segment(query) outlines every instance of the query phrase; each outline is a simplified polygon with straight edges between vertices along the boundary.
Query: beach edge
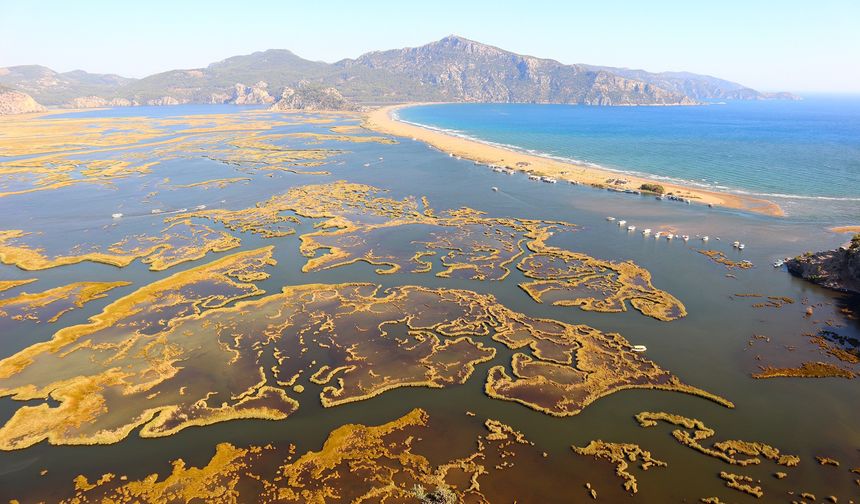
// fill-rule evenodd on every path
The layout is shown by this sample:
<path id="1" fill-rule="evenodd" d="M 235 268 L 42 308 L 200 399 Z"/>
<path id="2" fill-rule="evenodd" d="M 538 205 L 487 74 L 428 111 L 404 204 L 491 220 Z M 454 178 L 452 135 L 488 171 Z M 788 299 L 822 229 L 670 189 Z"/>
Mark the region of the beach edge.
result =
<path id="1" fill-rule="evenodd" d="M 702 189 L 629 174 L 624 174 L 590 166 L 548 158 L 449 134 L 398 120 L 391 115 L 400 109 L 437 103 L 404 103 L 379 107 L 365 113 L 362 125 L 366 128 L 380 133 L 409 138 L 425 143 L 443 152 L 479 163 L 497 165 L 531 175 L 545 176 L 599 188 L 613 187 L 621 190 L 628 189 L 638 190 L 642 184 L 657 184 L 663 186 L 666 192 L 698 203 L 783 218 L 785 212 L 778 204 L 770 200 L 723 192 Z M 624 179 L 628 183 L 606 185 L 609 179 Z"/>

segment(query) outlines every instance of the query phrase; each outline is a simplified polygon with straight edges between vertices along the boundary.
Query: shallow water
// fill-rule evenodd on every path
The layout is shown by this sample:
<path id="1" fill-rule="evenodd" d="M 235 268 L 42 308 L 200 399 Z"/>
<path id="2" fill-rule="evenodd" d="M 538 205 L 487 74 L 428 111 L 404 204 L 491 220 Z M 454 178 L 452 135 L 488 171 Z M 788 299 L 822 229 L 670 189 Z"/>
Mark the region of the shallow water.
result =
<path id="1" fill-rule="evenodd" d="M 202 158 L 173 160 L 153 168 L 152 173 L 119 181 L 114 187 L 76 186 L 0 199 L 0 228 L 44 231 L 45 247 L 59 250 L 86 237 L 97 244 L 112 243 L 125 234 L 161 230 L 163 216 L 149 214 L 150 208 L 183 208 L 202 204 L 239 210 L 298 185 L 345 180 L 387 188 L 393 198 L 425 195 L 436 209 L 470 206 L 493 216 L 569 221 L 578 225 L 578 231 L 555 234 L 549 243 L 604 259 L 632 260 L 650 271 L 655 287 L 668 291 L 687 305 L 688 316 L 667 324 L 636 312 L 601 313 L 535 303 L 516 286 L 525 279 L 515 268 L 504 282 L 437 278 L 426 274 L 376 275 L 375 267 L 363 263 L 303 274 L 298 235 L 312 231 L 312 222 L 299 224 L 295 235 L 270 240 L 240 232 L 243 251 L 274 244 L 277 266 L 268 270 L 273 275 L 258 285 L 271 295 L 285 285 L 364 281 L 388 286 L 413 285 L 467 289 L 495 295 L 504 306 L 530 315 L 590 325 L 605 332 L 619 332 L 634 344 L 647 345 L 647 356 L 688 383 L 728 398 L 737 405 L 733 410 L 694 396 L 651 390 L 627 390 L 602 398 L 573 417 L 555 418 L 514 403 L 490 399 L 483 390 L 487 369 L 499 362 L 508 365 L 512 351 L 496 343 L 496 361 L 479 365 L 466 384 L 443 389 L 401 388 L 364 401 L 324 409 L 315 398 L 321 387 L 306 380 L 299 411 L 283 421 L 240 420 L 189 428 L 169 437 L 142 440 L 135 432 L 118 444 L 99 446 L 53 446 L 43 442 L 27 449 L 0 453 L 0 498 L 27 501 L 34 495 L 51 500 L 70 493 L 75 475 L 126 474 L 131 479 L 170 472 L 169 461 L 181 456 L 188 465 L 205 465 L 218 443 L 228 441 L 241 446 L 283 441 L 297 444 L 298 453 L 319 449 L 330 431 L 346 423 L 381 424 L 420 406 L 441 422 L 455 440 L 466 410 L 506 422 L 535 442 L 537 451 L 547 451 L 552 467 L 565 467 L 568 479 L 556 481 L 558 502 L 585 500 L 584 482 L 591 482 L 609 502 L 626 497 L 609 464 L 573 454 L 570 445 L 584 446 L 592 439 L 638 443 L 670 466 L 636 473 L 640 490 L 634 499 L 643 502 L 681 502 L 718 494 L 728 502 L 751 502 L 755 499 L 725 487 L 717 475 L 722 470 L 754 475 L 766 486 L 766 501 L 787 501 L 791 490 L 856 499 L 857 487 L 847 469 L 860 466 L 860 433 L 855 418 L 860 395 L 856 379 L 751 379 L 759 364 L 796 365 L 801 361 L 822 359 L 801 334 L 827 328 L 847 337 L 860 338 L 860 324 L 837 311 L 842 307 L 858 310 L 857 299 L 815 287 L 771 266 L 775 259 L 809 250 L 831 248 L 846 240 L 806 217 L 775 218 L 680 204 L 568 185 L 534 183 L 521 174 L 506 176 L 448 156 L 405 138 L 398 144 L 323 142 L 321 146 L 347 150 L 323 166 L 331 175 L 250 174 L 250 182 L 209 189 L 168 190 L 156 183 L 166 177 L 177 183 L 246 175 L 229 166 Z M 26 288 L 33 291 L 81 280 L 127 280 L 134 283 L 65 316 L 56 324 L 22 323 L 0 337 L 0 356 L 6 357 L 34 343 L 47 340 L 58 327 L 82 323 L 113 300 L 155 280 L 229 254 L 236 249 L 154 273 L 138 260 L 124 268 L 88 263 L 25 273 L 11 266 L 0 266 L 0 279 L 40 278 Z M 641 429 L 632 416 L 645 410 L 670 412 L 700 419 L 718 432 L 716 438 L 763 441 L 802 458 L 802 464 L 783 481 L 773 479 L 774 464 L 748 468 L 730 466 L 681 446 L 672 438 L 670 425 Z M 640 228 L 672 228 L 692 236 L 690 242 L 657 240 L 624 230 L 604 218 L 611 214 Z M 732 259 L 753 261 L 754 269 L 728 271 L 691 248 L 721 249 Z M 793 297 L 798 302 L 779 308 L 752 308 L 753 299 L 732 297 L 739 292 Z M 0 422 L 5 422 L 21 404 L 0 397 Z M 841 460 L 841 468 L 820 467 L 813 458 L 820 454 Z M 181 115 L 194 111 L 164 106 L 157 113 Z M 816 306 L 815 317 L 805 319 L 803 299 Z M 284 128 L 325 132 L 331 124 Z M 770 343 L 749 341 L 755 333 L 770 336 Z M 128 216 L 115 223 L 109 215 L 119 209 Z M 731 249 L 734 239 L 747 243 L 743 252 Z M 712 236 L 706 247 L 694 238 L 696 234 Z M 144 196 L 153 189 L 159 192 L 150 202 Z M 230 113 L 242 110 L 226 106 L 217 110 Z M 88 112 L 110 116 L 112 111 Z"/>

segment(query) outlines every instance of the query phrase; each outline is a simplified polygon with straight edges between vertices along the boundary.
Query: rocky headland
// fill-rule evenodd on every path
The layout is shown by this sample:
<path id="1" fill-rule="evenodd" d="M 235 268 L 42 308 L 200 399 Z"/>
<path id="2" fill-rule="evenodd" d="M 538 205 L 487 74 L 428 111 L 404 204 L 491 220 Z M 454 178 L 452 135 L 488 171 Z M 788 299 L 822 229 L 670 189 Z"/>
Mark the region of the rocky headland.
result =
<path id="1" fill-rule="evenodd" d="M 6 115 L 30 113 L 44 111 L 45 107 L 38 103 L 28 94 L 6 88 L 0 87 L 0 115 Z"/>
<path id="2" fill-rule="evenodd" d="M 282 93 L 280 99 L 269 109 L 273 111 L 300 110 L 311 111 L 329 110 L 344 111 L 354 111 L 359 110 L 358 106 L 344 97 L 335 87 L 316 87 L 303 82 L 298 88 L 286 87 Z"/>
<path id="3" fill-rule="evenodd" d="M 814 253 L 808 252 L 785 262 L 789 273 L 827 288 L 847 292 L 860 293 L 860 234 L 856 234 L 848 244 L 833 250 Z"/>

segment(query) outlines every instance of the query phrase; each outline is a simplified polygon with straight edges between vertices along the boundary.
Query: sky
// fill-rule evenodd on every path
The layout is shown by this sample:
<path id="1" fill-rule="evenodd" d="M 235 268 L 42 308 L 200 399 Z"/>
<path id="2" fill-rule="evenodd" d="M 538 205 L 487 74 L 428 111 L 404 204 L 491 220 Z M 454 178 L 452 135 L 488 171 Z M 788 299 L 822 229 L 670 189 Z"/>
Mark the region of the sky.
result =
<path id="1" fill-rule="evenodd" d="M 231 56 L 273 48 L 289 49 L 303 58 L 332 62 L 374 50 L 418 46 L 453 33 L 518 53 L 554 59 L 568 64 L 580 63 L 645 69 L 651 71 L 683 70 L 725 78 L 764 91 L 860 93 L 860 0 L 724 0 L 717 2 L 654 0 L 466 1 L 435 0 L 428 2 L 353 0 L 299 1 L 200 1 L 0 0 L 0 66 L 40 64 L 61 72 L 76 69 L 138 77 L 172 69 L 202 67 Z"/>

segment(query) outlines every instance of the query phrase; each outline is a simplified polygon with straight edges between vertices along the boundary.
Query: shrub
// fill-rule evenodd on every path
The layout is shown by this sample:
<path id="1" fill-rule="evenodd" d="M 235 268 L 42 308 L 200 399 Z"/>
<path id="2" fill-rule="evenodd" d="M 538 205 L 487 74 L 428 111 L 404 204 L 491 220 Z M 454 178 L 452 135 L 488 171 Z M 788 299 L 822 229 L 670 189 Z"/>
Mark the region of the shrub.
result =
<path id="1" fill-rule="evenodd" d="M 640 186 L 640 190 L 647 191 L 659 194 L 662 194 L 666 191 L 662 185 L 649 183 L 645 183 Z"/>
<path id="2" fill-rule="evenodd" d="M 422 485 L 417 484 L 414 486 L 412 491 L 414 496 L 418 499 L 421 504 L 457 504 L 458 500 L 457 494 L 446 485 L 443 483 L 438 486 L 434 492 L 427 492 Z"/>

